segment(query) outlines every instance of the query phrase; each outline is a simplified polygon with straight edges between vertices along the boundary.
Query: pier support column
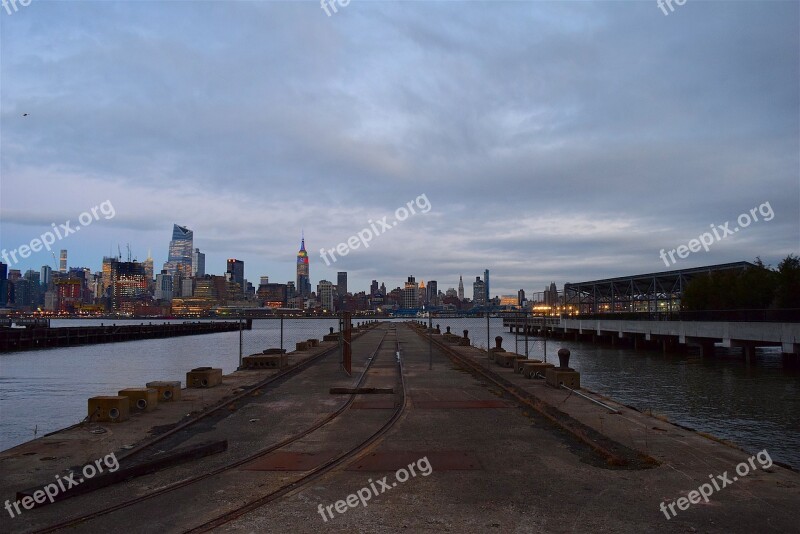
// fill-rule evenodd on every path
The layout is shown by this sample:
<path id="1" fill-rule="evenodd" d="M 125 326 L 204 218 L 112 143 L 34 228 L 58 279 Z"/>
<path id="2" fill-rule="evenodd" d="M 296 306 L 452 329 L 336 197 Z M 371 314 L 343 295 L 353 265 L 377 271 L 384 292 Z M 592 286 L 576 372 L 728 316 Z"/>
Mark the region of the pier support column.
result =
<path id="1" fill-rule="evenodd" d="M 745 345 L 742 347 L 744 359 L 747 365 L 751 365 L 756 363 L 756 358 L 755 349 L 756 347 L 752 345 Z"/>
<path id="2" fill-rule="evenodd" d="M 700 344 L 702 353 L 702 357 L 706 358 L 707 357 L 715 357 L 715 347 L 713 342 L 707 342 L 701 342 Z"/>

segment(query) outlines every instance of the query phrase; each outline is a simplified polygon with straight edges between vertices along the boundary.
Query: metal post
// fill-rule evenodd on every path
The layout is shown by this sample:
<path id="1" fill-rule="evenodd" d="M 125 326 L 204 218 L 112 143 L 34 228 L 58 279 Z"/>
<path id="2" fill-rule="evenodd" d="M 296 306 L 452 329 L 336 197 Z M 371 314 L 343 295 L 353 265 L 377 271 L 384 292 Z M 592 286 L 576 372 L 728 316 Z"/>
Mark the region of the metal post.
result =
<path id="1" fill-rule="evenodd" d="M 524 317 L 524 325 L 523 330 L 525 349 L 525 357 L 529 359 L 528 331 L 527 333 L 528 320 L 527 322 L 528 315 L 527 312 L 525 312 Z"/>
<path id="2" fill-rule="evenodd" d="M 512 328 L 514 329 L 515 337 L 515 354 L 519 354 L 518 332 L 519 334 L 519 315 L 517 315 L 514 320 Z"/>
<path id="3" fill-rule="evenodd" d="M 283 342 L 283 333 L 284 325 L 283 320 L 283 316 L 281 313 L 280 318 L 280 344 L 281 354 L 283 351 L 283 347 L 284 349 Z"/>
<path id="4" fill-rule="evenodd" d="M 487 354 L 487 370 L 490 366 L 490 360 L 489 356 L 490 354 L 489 349 L 491 348 L 490 341 L 490 314 L 487 310 L 486 315 L 487 337 L 487 342 L 486 346 Z"/>
<path id="5" fill-rule="evenodd" d="M 243 319 L 239 318 L 239 369 L 243 368 L 242 367 L 243 357 L 243 337 L 242 320 Z"/>
<path id="6" fill-rule="evenodd" d="M 429 348 L 429 370 L 432 370 L 432 337 L 433 333 L 432 324 L 432 317 L 429 312 L 429 321 L 428 325 L 429 331 L 428 330 Z"/>
<path id="7" fill-rule="evenodd" d="M 544 363 L 547 363 L 546 340 L 547 338 L 547 333 L 545 325 L 545 319 L 544 315 L 542 319 L 543 341 Z"/>

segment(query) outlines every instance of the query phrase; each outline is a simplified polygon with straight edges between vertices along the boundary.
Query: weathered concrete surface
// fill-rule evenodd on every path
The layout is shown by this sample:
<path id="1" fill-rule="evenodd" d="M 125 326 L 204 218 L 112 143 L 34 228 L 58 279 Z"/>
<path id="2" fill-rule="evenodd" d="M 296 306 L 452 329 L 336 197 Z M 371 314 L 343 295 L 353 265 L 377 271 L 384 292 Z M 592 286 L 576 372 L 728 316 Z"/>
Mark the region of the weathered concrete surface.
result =
<path id="1" fill-rule="evenodd" d="M 404 363 L 408 398 L 408 409 L 387 436 L 356 458 L 290 494 L 218 529 L 237 532 L 373 532 L 377 531 L 528 532 L 690 532 L 797 532 L 797 510 L 800 503 L 800 476 L 777 466 L 756 470 L 710 496 L 708 503 L 695 504 L 668 520 L 658 508 L 709 481 L 708 474 L 736 476 L 735 467 L 750 455 L 618 405 L 622 413 L 613 416 L 596 405 L 493 364 L 491 370 L 589 426 L 663 462 L 651 469 L 611 468 L 586 445 L 529 409 L 523 409 L 504 398 L 502 392 L 459 368 L 434 346 L 432 371 L 428 369 L 428 341 L 406 326 L 397 324 L 396 333 Z M 353 387 L 353 379 L 343 375 L 335 355 L 270 388 L 250 402 L 234 403 L 227 417 L 210 419 L 190 433 L 164 442 L 167 447 L 226 437 L 230 444 L 227 452 L 22 514 L 20 518 L 0 520 L 1 532 L 25 532 L 140 495 L 149 495 L 160 488 L 199 473 L 207 473 L 297 433 L 335 411 L 345 396 L 328 394 L 331 387 Z M 303 472 L 262 470 L 244 467 L 79 525 L 75 531 L 181 532 L 298 477 Z M 323 455 L 345 450 L 384 422 L 401 396 L 395 395 L 362 395 L 340 418 L 289 447 L 290 451 Z M 363 387 L 399 389 L 394 351 L 395 325 L 384 324 L 353 342 L 353 376 L 360 372 L 385 334 L 387 342 L 378 352 Z M 14 491 L 51 477 L 57 468 L 27 474 L 22 470 L 45 462 L 18 455 L 12 460 L 1 460 L 3 499 L 12 497 Z M 419 474 L 393 487 L 394 470 L 352 470 L 377 453 L 381 459 L 434 457 L 429 475 Z M 317 508 L 334 504 L 385 476 L 391 489 L 324 522 Z M 75 448 L 79 434 L 71 443 L 65 439 L 60 449 L 72 457 L 59 465 L 76 465 L 102 457 L 111 450 L 91 441 L 107 435 L 83 437 L 83 444 Z M 458 352 L 488 365 L 486 352 L 470 347 L 456 347 Z M 123 443 L 132 443 L 145 435 L 132 430 Z M 461 462 L 473 467 L 452 470 Z M 247 371 L 246 376 L 275 371 Z"/>

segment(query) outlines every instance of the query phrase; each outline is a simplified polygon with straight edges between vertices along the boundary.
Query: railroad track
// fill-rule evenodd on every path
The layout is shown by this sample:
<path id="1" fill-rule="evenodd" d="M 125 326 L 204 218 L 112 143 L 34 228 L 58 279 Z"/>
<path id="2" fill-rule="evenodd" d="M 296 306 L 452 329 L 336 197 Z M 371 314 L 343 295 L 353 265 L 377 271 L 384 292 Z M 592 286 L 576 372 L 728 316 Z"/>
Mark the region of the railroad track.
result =
<path id="1" fill-rule="evenodd" d="M 227 511 L 212 519 L 194 527 L 186 532 L 206 532 L 227 523 L 304 486 L 349 459 L 354 457 L 383 436 L 397 421 L 405 410 L 407 398 L 396 328 L 386 329 L 375 349 L 371 353 L 364 369 L 358 379 L 355 388 L 360 387 L 364 383 L 375 360 L 389 333 L 394 332 L 395 352 L 397 356 L 397 367 L 401 384 L 402 402 L 396 407 L 391 416 L 382 426 L 357 445 L 295 479 L 264 495 L 252 499 L 237 508 Z M 238 460 L 191 478 L 170 484 L 145 495 L 49 526 L 36 532 L 45 533 L 75 526 L 93 519 L 126 509 L 146 501 L 198 483 L 204 480 L 224 474 L 288 446 L 312 434 L 335 420 L 348 410 L 356 398 L 356 394 L 350 394 L 342 405 L 334 412 L 300 432 Z M 273 381 L 281 377 L 276 375 L 269 380 Z M 251 391 L 264 385 L 251 388 Z"/>

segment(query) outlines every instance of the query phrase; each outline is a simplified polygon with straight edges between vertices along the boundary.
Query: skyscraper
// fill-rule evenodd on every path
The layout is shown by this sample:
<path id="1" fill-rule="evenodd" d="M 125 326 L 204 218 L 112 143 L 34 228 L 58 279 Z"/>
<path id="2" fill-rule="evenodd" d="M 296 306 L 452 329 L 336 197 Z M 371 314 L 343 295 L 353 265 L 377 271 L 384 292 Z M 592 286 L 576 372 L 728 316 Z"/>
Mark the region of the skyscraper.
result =
<path id="1" fill-rule="evenodd" d="M 307 252 L 305 248 L 304 237 L 301 237 L 301 247 L 297 254 L 297 291 L 299 295 L 305 298 L 309 297 L 311 293 L 311 287 L 309 275 L 309 261 Z"/>
<path id="2" fill-rule="evenodd" d="M 148 285 L 148 287 L 152 286 L 154 282 L 154 261 L 151 255 L 151 252 L 148 248 L 148 252 L 147 259 L 143 263 L 144 270 Z"/>
<path id="3" fill-rule="evenodd" d="M 240 287 L 244 290 L 244 262 L 240 260 L 236 259 L 227 259 L 227 268 L 226 272 L 230 274 L 230 278 L 232 282 L 238 283 Z"/>
<path id="4" fill-rule="evenodd" d="M 7 264 L 0 262 L 0 307 L 5 307 L 7 304 L 7 295 L 8 291 L 7 280 Z"/>
<path id="5" fill-rule="evenodd" d="M 63 248 L 60 252 L 59 272 L 62 273 L 67 273 L 67 250 Z"/>
<path id="6" fill-rule="evenodd" d="M 324 310 L 329 311 L 334 311 L 334 297 L 333 284 L 329 281 L 321 279 L 317 287 L 318 297 Z"/>
<path id="7" fill-rule="evenodd" d="M 487 304 L 486 299 L 486 290 L 484 281 L 482 281 L 480 277 L 476 275 L 476 279 L 473 285 L 473 300 L 474 306 L 483 306 Z"/>
<path id="8" fill-rule="evenodd" d="M 409 276 L 404 288 L 402 295 L 403 297 L 403 308 L 408 309 L 414 309 L 418 307 L 418 286 L 415 280 L 414 276 Z"/>
<path id="9" fill-rule="evenodd" d="M 341 297 L 347 295 L 347 272 L 337 272 L 337 295 Z"/>
<path id="10" fill-rule="evenodd" d="M 438 306 L 438 283 L 434 280 L 429 280 L 427 288 L 428 291 L 427 300 L 430 306 Z"/>
<path id="11" fill-rule="evenodd" d="M 461 301 L 465 300 L 464 299 L 464 288 L 462 276 L 460 274 L 459 278 L 458 291 L 458 299 Z"/>
<path id="12" fill-rule="evenodd" d="M 205 254 L 200 252 L 199 248 L 195 248 L 192 257 L 192 277 L 201 277 L 205 276 Z"/>
<path id="13" fill-rule="evenodd" d="M 491 302 L 490 289 L 489 275 L 489 271 L 487 268 L 484 273 L 485 295 L 485 303 L 488 304 Z"/>
<path id="14" fill-rule="evenodd" d="M 176 275 L 177 274 L 186 277 L 191 276 L 192 266 L 193 236 L 193 232 L 187 228 L 174 224 L 173 231 L 172 240 L 170 241 L 168 259 L 164 264 L 164 268 L 168 274 Z"/>
<path id="15" fill-rule="evenodd" d="M 49 285 L 52 278 L 52 269 L 49 265 L 45 265 L 41 267 L 40 274 L 40 279 L 41 285 L 47 288 Z"/>

